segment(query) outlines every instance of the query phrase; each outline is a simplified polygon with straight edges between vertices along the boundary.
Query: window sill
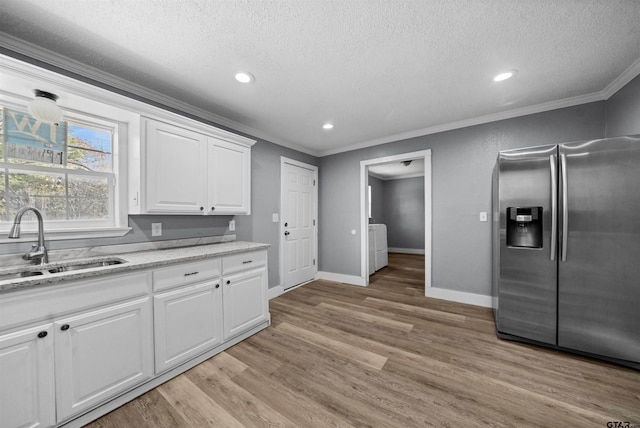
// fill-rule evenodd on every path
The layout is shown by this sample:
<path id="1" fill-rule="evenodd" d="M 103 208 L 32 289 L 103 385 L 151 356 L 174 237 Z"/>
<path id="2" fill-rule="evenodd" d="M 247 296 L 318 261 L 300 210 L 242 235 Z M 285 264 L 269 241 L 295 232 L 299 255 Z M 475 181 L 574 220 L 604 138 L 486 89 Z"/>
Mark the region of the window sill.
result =
<path id="1" fill-rule="evenodd" d="M 108 238 L 117 237 L 121 237 L 127 234 L 133 228 L 129 227 L 104 228 L 56 230 L 45 230 L 45 241 L 52 241 L 80 239 Z M 37 231 L 22 231 L 20 238 L 14 239 L 7 238 L 8 231 L 0 231 L 0 244 L 5 244 L 27 242 L 32 242 L 37 239 Z"/>

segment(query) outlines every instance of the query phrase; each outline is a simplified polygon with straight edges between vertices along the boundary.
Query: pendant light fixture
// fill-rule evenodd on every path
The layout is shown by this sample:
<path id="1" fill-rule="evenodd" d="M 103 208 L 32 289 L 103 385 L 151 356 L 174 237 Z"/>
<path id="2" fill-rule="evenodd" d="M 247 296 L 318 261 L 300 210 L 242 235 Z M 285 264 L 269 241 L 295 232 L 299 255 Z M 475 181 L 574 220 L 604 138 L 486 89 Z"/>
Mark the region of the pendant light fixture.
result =
<path id="1" fill-rule="evenodd" d="M 29 103 L 28 109 L 31 115 L 43 122 L 58 124 L 62 118 L 62 111 L 55 101 L 60 97 L 52 93 L 36 89 L 34 91 L 35 95 L 35 99 Z"/>

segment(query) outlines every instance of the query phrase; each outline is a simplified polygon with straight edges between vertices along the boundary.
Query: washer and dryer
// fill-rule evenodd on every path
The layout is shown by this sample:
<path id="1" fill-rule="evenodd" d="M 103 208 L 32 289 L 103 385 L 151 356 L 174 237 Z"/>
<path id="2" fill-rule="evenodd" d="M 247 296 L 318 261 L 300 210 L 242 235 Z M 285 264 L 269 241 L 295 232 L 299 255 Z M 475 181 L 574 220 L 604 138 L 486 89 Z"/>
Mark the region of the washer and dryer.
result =
<path id="1" fill-rule="evenodd" d="M 387 228 L 385 224 L 369 224 L 369 273 L 370 275 L 388 265 L 387 231 Z"/>

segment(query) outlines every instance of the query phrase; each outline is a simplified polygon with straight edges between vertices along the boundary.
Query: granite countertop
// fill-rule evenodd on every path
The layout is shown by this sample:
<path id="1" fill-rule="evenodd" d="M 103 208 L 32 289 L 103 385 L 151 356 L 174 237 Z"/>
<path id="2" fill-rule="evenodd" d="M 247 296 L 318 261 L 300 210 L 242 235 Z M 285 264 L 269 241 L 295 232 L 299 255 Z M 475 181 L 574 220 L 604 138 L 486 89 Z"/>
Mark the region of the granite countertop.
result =
<path id="1" fill-rule="evenodd" d="M 115 259 L 123 262 L 118 264 L 40 275 L 0 280 L 0 294 L 7 292 L 56 284 L 66 281 L 88 278 L 109 274 L 126 272 L 183 262 L 199 260 L 208 258 L 265 249 L 271 245 L 266 244 L 238 241 L 227 242 L 200 245 L 123 253 L 106 254 L 95 257 L 76 258 L 67 260 L 62 260 L 44 265 L 17 265 L 0 269 L 0 276 L 23 271 L 46 271 L 67 265 L 87 262 L 102 262 Z"/>

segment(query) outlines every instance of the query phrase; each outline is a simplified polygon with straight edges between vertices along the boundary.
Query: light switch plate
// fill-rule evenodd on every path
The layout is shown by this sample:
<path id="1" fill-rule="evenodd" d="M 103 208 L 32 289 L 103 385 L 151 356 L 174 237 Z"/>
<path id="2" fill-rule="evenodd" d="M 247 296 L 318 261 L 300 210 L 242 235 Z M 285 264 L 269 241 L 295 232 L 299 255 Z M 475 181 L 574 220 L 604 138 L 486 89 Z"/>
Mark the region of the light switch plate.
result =
<path id="1" fill-rule="evenodd" d="M 162 223 L 152 223 L 151 226 L 152 236 L 162 236 Z"/>
<path id="2" fill-rule="evenodd" d="M 479 221 L 482 222 L 487 222 L 488 220 L 487 216 L 487 212 L 480 212 L 479 215 Z"/>
<path id="3" fill-rule="evenodd" d="M 279 214 L 277 213 L 273 213 L 272 216 L 272 222 L 276 223 L 279 222 Z"/>
<path id="4" fill-rule="evenodd" d="M 229 231 L 235 231 L 235 220 L 230 220 L 229 223 Z"/>

